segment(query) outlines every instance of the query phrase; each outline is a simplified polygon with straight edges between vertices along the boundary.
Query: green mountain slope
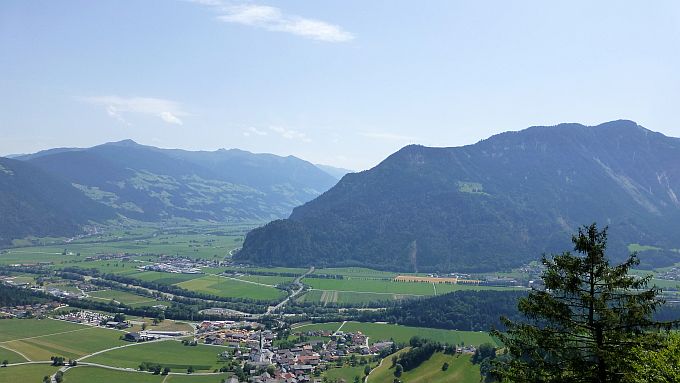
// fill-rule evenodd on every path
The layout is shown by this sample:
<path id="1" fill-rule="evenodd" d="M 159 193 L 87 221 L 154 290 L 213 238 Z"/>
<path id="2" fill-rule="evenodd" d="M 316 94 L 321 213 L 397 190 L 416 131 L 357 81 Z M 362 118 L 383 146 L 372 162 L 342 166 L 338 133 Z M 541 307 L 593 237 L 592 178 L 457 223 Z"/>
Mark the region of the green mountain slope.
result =
<path id="1" fill-rule="evenodd" d="M 141 145 L 129 140 L 83 149 L 55 149 L 18 158 L 49 173 L 68 181 L 90 198 L 114 209 L 119 213 L 128 217 L 148 221 L 153 221 L 174 217 L 228 221 L 273 219 L 287 216 L 294 207 L 312 199 L 335 184 L 336 180 L 310 163 L 291 156 L 281 157 L 268 154 L 255 154 L 239 150 L 220 150 L 212 152 L 198 152 L 164 149 Z"/>
<path id="2" fill-rule="evenodd" d="M 92 201 L 68 183 L 24 162 L 0 157 L 0 245 L 10 244 L 12 239 L 25 237 L 30 235 L 39 236 L 69 236 L 79 233 L 83 225 L 87 224 L 90 220 L 99 221 L 115 217 L 113 209 Z"/>
<path id="3" fill-rule="evenodd" d="M 331 190 L 294 210 L 289 219 L 276 221 L 250 232 L 236 260 L 267 265 L 298 266 L 359 265 L 376 268 L 409 271 L 483 271 L 510 268 L 538 258 L 541 253 L 571 249 L 569 238 L 579 225 L 596 221 L 610 226 L 610 254 L 615 258 L 624 256 L 630 243 L 648 244 L 664 249 L 680 249 L 680 200 L 680 140 L 647 130 L 630 121 L 616 121 L 592 127 L 570 123 L 549 127 L 534 127 L 518 132 L 506 132 L 469 146 L 450 148 L 408 146 L 395 153 L 371 170 L 347 175 Z M 645 252 L 642 261 L 652 264 L 667 264 L 675 260 L 660 252 Z"/>

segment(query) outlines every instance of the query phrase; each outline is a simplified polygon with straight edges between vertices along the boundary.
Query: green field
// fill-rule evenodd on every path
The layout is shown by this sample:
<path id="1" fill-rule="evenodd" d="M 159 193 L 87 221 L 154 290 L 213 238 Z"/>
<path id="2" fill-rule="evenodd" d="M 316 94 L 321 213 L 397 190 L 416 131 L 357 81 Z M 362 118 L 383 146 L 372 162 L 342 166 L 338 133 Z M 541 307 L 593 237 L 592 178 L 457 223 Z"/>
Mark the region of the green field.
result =
<path id="1" fill-rule="evenodd" d="M 655 246 L 644 245 L 633 243 L 635 244 L 629 244 L 628 247 L 628 251 L 632 253 L 633 252 L 639 252 L 651 250 L 661 250 L 663 249 Z"/>
<path id="2" fill-rule="evenodd" d="M 64 383 L 88 383 L 92 382 L 129 383 L 161 383 L 165 377 L 148 373 L 119 371 L 96 367 L 82 366 L 68 369 L 64 374 Z"/>
<path id="3" fill-rule="evenodd" d="M 128 261 L 124 262 L 121 260 L 94 260 L 92 261 L 84 261 L 74 264 L 74 266 L 87 269 L 94 268 L 105 274 L 111 274 L 126 275 L 140 273 L 138 267 L 148 264 L 147 262 L 138 262 Z M 153 257 L 137 257 L 134 259 L 142 260 L 153 259 Z"/>
<path id="4" fill-rule="evenodd" d="M 148 330 L 159 331 L 192 331 L 193 327 L 189 324 L 185 322 L 180 321 L 176 321 L 167 319 L 157 324 L 153 324 L 153 318 L 145 318 L 134 316 L 128 316 L 127 319 L 132 322 L 146 322 Z M 141 326 L 135 324 L 128 330 L 133 331 L 137 331 L 141 330 Z"/>
<path id="5" fill-rule="evenodd" d="M 169 273 L 150 271 L 145 271 L 132 274 L 128 274 L 127 277 L 141 280 L 149 282 L 154 282 L 167 285 L 176 284 L 194 279 L 200 278 L 204 274 L 187 274 Z"/>
<path id="6" fill-rule="evenodd" d="M 162 383 L 221 383 L 227 378 L 232 375 L 229 372 L 225 374 L 205 375 L 192 375 L 188 374 L 182 375 L 169 375 L 167 379 Z"/>
<path id="7" fill-rule="evenodd" d="M 265 268 L 263 267 L 225 267 L 213 269 L 214 273 L 227 272 L 232 272 L 246 274 L 250 272 L 262 272 L 273 273 L 286 274 L 301 275 L 307 272 L 309 268 L 296 268 L 274 267 Z"/>
<path id="8" fill-rule="evenodd" d="M 293 277 L 273 276 L 249 275 L 245 275 L 247 276 L 238 277 L 238 279 L 264 284 L 275 286 L 274 285 L 285 283 L 289 283 L 295 279 Z"/>
<path id="9" fill-rule="evenodd" d="M 199 234 L 170 234 L 137 240 L 133 239 L 123 239 L 99 242 L 79 243 L 66 243 L 58 245 L 11 248 L 8 255 L 21 254 L 30 254 L 41 257 L 55 253 L 61 255 L 64 250 L 74 255 L 68 255 L 70 259 L 77 260 L 76 254 L 80 252 L 81 258 L 103 253 L 157 254 L 178 255 L 193 258 L 204 258 L 208 259 L 223 258 L 228 255 L 229 251 L 240 246 L 242 235 L 227 235 L 223 236 Z"/>
<path id="10" fill-rule="evenodd" d="M 48 364 L 32 364 L 26 365 L 11 366 L 0 368 L 0 382 L 34 383 L 42 382 L 44 376 L 49 376 L 55 373 L 59 369 Z"/>
<path id="11" fill-rule="evenodd" d="M 159 302 L 152 298 L 134 294 L 125 291 L 117 290 L 101 290 L 103 291 L 88 292 L 88 295 L 93 299 L 103 301 L 107 301 L 114 300 L 121 303 L 129 305 L 136 305 L 142 303 L 152 306 L 153 305 L 159 304 Z"/>
<path id="12" fill-rule="evenodd" d="M 166 341 L 143 343 L 132 346 L 119 349 L 113 350 L 84 359 L 85 362 L 102 364 L 116 367 L 133 368 L 137 368 L 142 362 L 157 363 L 169 367 L 174 371 L 184 371 L 191 365 L 198 371 L 211 371 L 216 368 L 220 368 L 221 364 L 218 360 L 217 355 L 228 348 L 203 345 L 193 346 L 184 346 L 180 342 L 172 340 Z"/>
<path id="13" fill-rule="evenodd" d="M 410 349 L 408 347 L 398 351 L 393 354 L 389 355 L 381 361 L 378 367 L 371 371 L 368 377 L 368 382 L 373 383 L 388 383 L 393 382 L 395 377 L 393 373 L 395 371 L 391 366 L 391 360 L 393 356 L 398 356 L 403 353 L 408 351 Z"/>
<path id="14" fill-rule="evenodd" d="M 507 290 L 512 288 L 487 286 L 480 286 L 456 284 L 436 284 L 417 282 L 397 282 L 386 280 L 348 278 L 340 280 L 332 279 L 322 279 L 308 278 L 303 280 L 305 284 L 311 286 L 313 290 L 321 290 L 343 292 L 368 293 L 389 294 L 398 295 L 398 299 L 404 298 L 401 296 L 430 296 L 443 294 L 454 291 L 463 290 Z M 344 301 L 355 303 L 364 302 L 374 297 L 363 297 L 355 294 L 349 298 Z"/>
<path id="15" fill-rule="evenodd" d="M 415 369 L 402 374 L 402 381 L 406 383 L 442 383 L 446 382 L 469 383 L 476 383 L 480 382 L 481 377 L 479 365 L 473 365 L 471 362 L 471 355 L 446 355 L 442 353 L 436 353 L 428 360 Z M 447 362 L 449 365 L 448 371 L 442 371 L 442 365 Z"/>
<path id="16" fill-rule="evenodd" d="M 345 267 L 343 268 L 324 268 L 315 270 L 315 274 L 342 275 L 346 277 L 364 278 L 375 279 L 386 279 L 391 280 L 398 274 L 394 272 L 384 271 L 380 271 L 366 268 L 354 267 Z"/>
<path id="17" fill-rule="evenodd" d="M 471 355 L 446 355 L 442 353 L 435 353 L 431 358 L 412 370 L 403 373 L 399 380 L 405 383 L 443 383 L 447 382 L 466 383 L 479 383 L 481 378 L 479 366 L 471 363 Z M 375 369 L 369 376 L 368 382 L 372 383 L 392 383 L 394 380 L 394 370 L 391 366 L 391 356 L 387 356 L 381 366 Z M 450 366 L 446 371 L 442 371 L 442 365 L 447 362 Z"/>
<path id="18" fill-rule="evenodd" d="M 9 364 L 23 362 L 27 361 L 25 358 L 13 351 L 3 348 L 3 344 L 0 344 L 0 361 L 2 361 L 7 360 Z"/>
<path id="19" fill-rule="evenodd" d="M 84 257 L 107 253 L 152 254 L 178 255 L 192 258 L 223 259 L 234 249 L 240 247 L 244 236 L 247 231 L 259 225 L 258 223 L 217 224 L 206 222 L 193 222 L 185 220 L 156 224 L 133 221 L 128 221 L 123 225 L 111 222 L 111 225 L 103 228 L 103 234 L 66 243 L 64 238 L 33 238 L 15 241 L 15 245 L 32 243 L 33 245 L 9 249 L 7 253 L 0 255 L 0 264 L 20 263 L 53 262 L 57 265 L 70 264 L 86 267 L 88 262 L 84 262 Z M 111 269 L 105 272 L 116 272 Z M 67 254 L 62 255 L 65 249 Z"/>
<path id="20" fill-rule="evenodd" d="M 81 366 L 68 369 L 64 376 L 64 383 L 86 383 L 97 382 L 120 383 L 186 383 L 219 383 L 227 377 L 227 374 L 204 375 L 170 375 L 166 376 L 154 375 L 149 373 L 129 371 L 120 371 L 91 366 Z M 172 371 L 180 373 L 180 371 Z"/>
<path id="21" fill-rule="evenodd" d="M 3 342 L 30 337 L 33 337 L 75 330 L 87 329 L 88 327 L 82 325 L 61 321 L 45 319 L 40 320 L 36 319 L 4 319 L 0 321 L 0 342 Z"/>
<path id="22" fill-rule="evenodd" d="M 124 332 L 107 329 L 85 326 L 81 326 L 81 328 L 70 332 L 58 333 L 19 340 L 7 341 L 1 344 L 5 347 L 23 354 L 29 359 L 33 361 L 42 361 L 49 360 L 51 356 L 62 356 L 66 358 L 78 358 L 93 352 L 124 344 L 126 343 L 119 339 Z"/>
<path id="23" fill-rule="evenodd" d="M 347 322 L 342 326 L 341 331 L 346 332 L 353 332 L 360 331 L 369 337 L 369 343 L 374 343 L 383 340 L 388 340 L 392 339 L 397 342 L 408 343 L 411 337 L 416 336 L 450 344 L 459 344 L 462 342 L 468 345 L 479 345 L 485 343 L 496 343 L 488 334 L 483 332 L 461 331 L 405 326 L 390 324 L 375 323 Z M 341 322 L 312 324 L 296 327 L 291 331 L 295 333 L 311 331 L 321 331 L 325 330 L 334 331 L 340 328 Z"/>
<path id="24" fill-rule="evenodd" d="M 294 333 L 310 331 L 328 331 L 335 332 L 340 326 L 342 322 L 329 322 L 325 323 L 308 323 L 296 325 L 293 325 L 291 329 L 293 334 Z"/>
<path id="25" fill-rule="evenodd" d="M 287 294 L 283 291 L 275 288 L 237 280 L 215 275 L 205 275 L 201 277 L 176 284 L 177 286 L 190 290 L 211 294 L 223 297 L 245 297 L 267 301 L 280 299 Z"/>
<path id="26" fill-rule="evenodd" d="M 314 302 L 321 303 L 325 305 L 334 303 L 340 305 L 346 304 L 357 305 L 372 302 L 388 301 L 417 298 L 421 296 L 417 295 L 411 295 L 388 293 L 349 292 L 341 292 L 330 290 L 310 290 L 298 298 L 297 299 L 298 302 Z"/>
<path id="27" fill-rule="evenodd" d="M 349 383 L 349 382 L 353 382 L 356 376 L 363 378 L 365 365 L 356 364 L 358 365 L 352 367 L 348 365 L 338 368 L 333 367 L 323 373 L 324 377 L 331 381 L 339 380 L 342 379 Z"/>
<path id="28" fill-rule="evenodd" d="M 649 284 L 649 286 L 651 286 L 655 285 L 660 288 L 664 290 L 676 290 L 680 289 L 680 281 L 669 280 L 663 279 L 652 279 Z"/>

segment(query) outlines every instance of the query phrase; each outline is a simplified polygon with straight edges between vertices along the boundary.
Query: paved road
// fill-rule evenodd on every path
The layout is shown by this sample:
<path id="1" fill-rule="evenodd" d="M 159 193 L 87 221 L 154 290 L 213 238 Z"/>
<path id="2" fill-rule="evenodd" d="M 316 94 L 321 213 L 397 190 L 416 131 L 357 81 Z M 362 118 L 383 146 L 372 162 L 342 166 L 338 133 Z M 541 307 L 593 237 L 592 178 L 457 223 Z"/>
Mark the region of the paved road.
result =
<path id="1" fill-rule="evenodd" d="M 292 283 L 297 286 L 297 289 L 293 291 L 293 293 L 286 298 L 281 302 L 275 306 L 269 307 L 265 315 L 271 314 L 287 304 L 290 300 L 297 296 L 303 290 L 304 286 L 301 282 L 302 279 L 308 275 L 314 272 L 315 268 L 312 265 L 309 270 L 305 273 L 297 277 Z"/>
<path id="2" fill-rule="evenodd" d="M 32 361 L 22 362 L 7 364 L 7 367 L 16 366 L 26 365 L 35 364 L 50 364 L 53 362 L 48 360 L 49 361 Z"/>
<path id="3" fill-rule="evenodd" d="M 335 331 L 333 335 L 337 335 L 340 330 L 341 332 L 341 330 L 347 322 L 348 321 L 343 321 L 336 331 Z"/>
<path id="4" fill-rule="evenodd" d="M 384 362 L 386 358 L 382 358 L 378 366 L 370 371 L 368 375 L 365 377 L 364 382 L 364 383 L 368 383 L 370 377 L 373 372 L 377 369 L 381 367 Z"/>

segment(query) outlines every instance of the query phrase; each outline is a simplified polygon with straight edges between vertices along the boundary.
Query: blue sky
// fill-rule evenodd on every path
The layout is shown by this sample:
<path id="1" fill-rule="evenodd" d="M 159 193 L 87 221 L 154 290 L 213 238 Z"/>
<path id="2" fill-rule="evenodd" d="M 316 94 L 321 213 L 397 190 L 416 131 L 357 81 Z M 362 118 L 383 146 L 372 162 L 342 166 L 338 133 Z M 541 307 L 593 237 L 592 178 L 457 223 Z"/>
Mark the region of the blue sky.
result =
<path id="1" fill-rule="evenodd" d="M 315 162 L 357 169 L 371 168 L 389 154 L 410 143 L 438 146 L 461 146 L 503 131 L 563 122 L 593 124 L 621 118 L 634 120 L 647 128 L 680 137 L 680 2 L 600 1 L 221 1 L 148 0 L 144 1 L 41 1 L 7 0 L 0 3 L 0 154 L 23 153 L 57 146 L 86 146 L 128 138 L 153 146 L 208 150 L 237 147 L 247 150 L 297 156 Z"/>

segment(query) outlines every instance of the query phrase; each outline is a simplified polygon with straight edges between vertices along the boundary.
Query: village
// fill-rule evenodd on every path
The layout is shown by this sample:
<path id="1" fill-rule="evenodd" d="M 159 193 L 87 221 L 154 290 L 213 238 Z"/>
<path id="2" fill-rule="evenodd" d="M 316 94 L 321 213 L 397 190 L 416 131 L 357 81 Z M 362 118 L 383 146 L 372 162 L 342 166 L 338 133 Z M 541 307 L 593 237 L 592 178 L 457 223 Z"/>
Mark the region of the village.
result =
<path id="1" fill-rule="evenodd" d="M 277 339 L 277 333 L 271 330 L 264 329 L 262 325 L 256 322 L 236 321 L 204 321 L 196 325 L 195 341 L 203 344 L 230 347 L 234 351 L 223 351 L 220 356 L 226 358 L 233 358 L 241 362 L 250 375 L 248 381 L 252 383 L 267 383 L 284 382 L 289 383 L 322 382 L 322 373 L 330 369 L 341 367 L 346 363 L 355 364 L 364 364 L 378 361 L 387 354 L 393 353 L 397 345 L 391 340 L 381 340 L 370 344 L 368 337 L 361 332 L 325 331 L 316 330 L 296 332 L 293 337 L 295 341 L 284 339 Z M 473 346 L 456 346 L 456 352 L 462 354 L 474 354 L 477 349 Z M 235 383 L 235 380 L 227 382 Z"/>

